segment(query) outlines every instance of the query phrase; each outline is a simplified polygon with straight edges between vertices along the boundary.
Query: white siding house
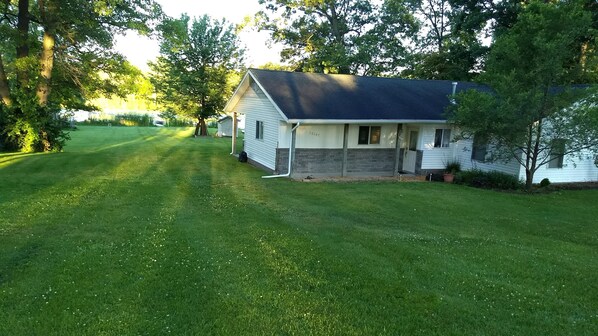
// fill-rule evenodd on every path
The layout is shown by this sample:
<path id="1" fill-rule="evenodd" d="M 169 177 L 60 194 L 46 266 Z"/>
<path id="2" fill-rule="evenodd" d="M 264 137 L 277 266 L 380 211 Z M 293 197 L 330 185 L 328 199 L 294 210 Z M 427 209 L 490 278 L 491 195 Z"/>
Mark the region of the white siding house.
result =
<path id="1" fill-rule="evenodd" d="M 473 146 L 473 140 L 470 139 L 466 140 L 461 140 L 455 143 L 456 152 L 455 153 L 455 159 L 460 162 L 462 170 L 467 170 L 478 169 L 484 171 L 496 171 L 516 176 L 520 176 L 521 165 L 517 161 L 513 160 L 507 163 L 501 162 L 489 162 L 479 161 L 472 158 Z M 522 175 L 525 176 L 525 170 Z"/>
<path id="2" fill-rule="evenodd" d="M 539 183 L 542 179 L 547 178 L 552 182 L 560 183 L 561 182 L 585 182 L 598 181 L 598 168 L 595 163 L 595 156 L 590 153 L 585 153 L 580 156 L 570 155 L 564 157 L 562 168 L 551 168 L 548 164 L 541 167 L 535 173 L 533 183 Z M 525 180 L 525 170 L 521 168 L 520 178 Z"/>
<path id="3" fill-rule="evenodd" d="M 340 176 L 367 175 L 388 176 L 404 173 L 423 175 L 442 172 L 448 162 L 459 161 L 463 169 L 476 169 L 501 172 L 524 178 L 525 172 L 515 160 L 509 163 L 485 162 L 483 158 L 472 156 L 473 140 L 454 141 L 456 131 L 445 121 L 444 112 L 451 102 L 449 96 L 456 92 L 472 89 L 487 91 L 487 87 L 472 83 L 454 83 L 447 81 L 424 81 L 339 75 L 312 74 L 250 69 L 225 107 L 225 112 L 245 116 L 245 136 L 244 149 L 250 162 L 277 174 L 289 173 L 292 177 L 313 176 Z M 598 171 L 592 155 L 588 154 L 581 160 L 566 160 L 560 168 L 540 167 L 535 176 L 536 183 L 547 177 L 553 182 L 598 181 Z"/>
<path id="4" fill-rule="evenodd" d="M 241 93 L 242 97 L 234 105 L 230 106 L 231 110 L 246 116 L 245 123 L 245 151 L 250 159 L 256 163 L 271 170 L 275 170 L 276 158 L 276 149 L 278 145 L 279 131 L 280 122 L 284 121 L 280 114 L 255 82 L 253 82 Z"/>
<path id="5" fill-rule="evenodd" d="M 230 116 L 224 116 L 218 120 L 217 125 L 218 129 L 217 130 L 217 136 L 222 137 L 232 137 L 233 133 L 233 118 Z M 239 132 L 239 129 L 237 126 L 237 130 L 236 132 L 238 137 Z"/>

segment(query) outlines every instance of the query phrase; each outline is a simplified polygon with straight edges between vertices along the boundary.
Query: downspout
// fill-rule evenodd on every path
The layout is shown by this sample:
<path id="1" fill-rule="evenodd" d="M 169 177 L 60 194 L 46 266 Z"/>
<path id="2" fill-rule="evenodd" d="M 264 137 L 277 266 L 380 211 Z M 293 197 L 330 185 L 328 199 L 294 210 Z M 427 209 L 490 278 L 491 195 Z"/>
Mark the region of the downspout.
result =
<path id="1" fill-rule="evenodd" d="M 455 104 L 454 96 L 455 96 L 458 83 L 459 82 L 452 82 L 452 86 L 451 103 Z"/>
<path id="2" fill-rule="evenodd" d="M 233 112 L 233 116 L 232 123 L 233 121 L 232 132 L 232 147 L 230 155 L 235 155 L 236 153 L 237 138 L 238 132 L 237 112 Z"/>
<path id="3" fill-rule="evenodd" d="M 269 178 L 290 177 L 291 173 L 292 161 L 292 151 L 294 143 L 294 138 L 293 134 L 295 133 L 297 128 L 301 125 L 301 122 L 298 122 L 292 129 L 289 144 L 289 152 L 288 167 L 288 171 L 286 174 L 278 175 L 263 176 L 261 177 L 265 179 Z"/>

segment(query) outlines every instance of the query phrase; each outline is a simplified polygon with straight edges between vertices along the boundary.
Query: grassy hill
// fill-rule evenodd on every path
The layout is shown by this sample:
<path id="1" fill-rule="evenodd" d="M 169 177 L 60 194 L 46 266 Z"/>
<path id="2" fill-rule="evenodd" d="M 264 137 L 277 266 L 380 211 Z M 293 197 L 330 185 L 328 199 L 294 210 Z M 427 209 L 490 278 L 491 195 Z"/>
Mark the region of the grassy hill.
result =
<path id="1" fill-rule="evenodd" d="M 306 183 L 282 179 L 261 180 L 262 172 L 229 156 L 231 139 L 191 138 L 192 129 L 80 127 L 62 154 L 0 154 L 0 335 L 252 335 L 256 334 L 377 335 L 596 335 L 598 331 L 598 190 L 566 191 L 537 195 L 502 193 L 440 183 L 363 182 L 343 183 Z"/>

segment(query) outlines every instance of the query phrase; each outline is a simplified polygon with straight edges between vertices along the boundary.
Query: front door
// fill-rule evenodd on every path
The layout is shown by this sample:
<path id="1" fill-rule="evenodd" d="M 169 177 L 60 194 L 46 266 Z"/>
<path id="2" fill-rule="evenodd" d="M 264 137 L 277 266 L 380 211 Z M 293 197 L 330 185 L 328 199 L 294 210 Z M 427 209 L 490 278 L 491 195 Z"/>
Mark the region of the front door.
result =
<path id="1" fill-rule="evenodd" d="M 410 130 L 408 134 L 407 148 L 405 154 L 403 165 L 403 170 L 410 173 L 415 173 L 416 162 L 417 154 L 417 143 L 419 134 L 417 130 Z"/>

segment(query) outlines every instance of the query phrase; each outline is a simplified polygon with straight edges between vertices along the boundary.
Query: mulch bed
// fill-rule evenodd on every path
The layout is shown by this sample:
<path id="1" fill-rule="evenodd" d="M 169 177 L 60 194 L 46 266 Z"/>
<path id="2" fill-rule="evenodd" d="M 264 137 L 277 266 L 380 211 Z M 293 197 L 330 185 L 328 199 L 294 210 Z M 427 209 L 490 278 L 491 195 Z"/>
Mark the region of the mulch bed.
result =
<path id="1" fill-rule="evenodd" d="M 598 189 L 598 182 L 580 182 L 576 183 L 553 183 L 549 186 L 547 188 L 555 190 L 581 190 Z"/>

